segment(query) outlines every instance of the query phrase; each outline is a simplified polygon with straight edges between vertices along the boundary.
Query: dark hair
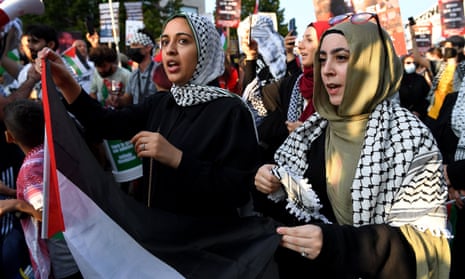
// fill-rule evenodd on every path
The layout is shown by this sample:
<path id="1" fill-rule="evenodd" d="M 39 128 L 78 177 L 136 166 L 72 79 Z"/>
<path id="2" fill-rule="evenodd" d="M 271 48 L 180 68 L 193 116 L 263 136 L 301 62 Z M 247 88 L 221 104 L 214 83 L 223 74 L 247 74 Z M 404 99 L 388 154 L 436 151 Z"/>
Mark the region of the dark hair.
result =
<path id="1" fill-rule="evenodd" d="M 456 35 L 452 35 L 446 39 L 446 42 L 450 42 L 451 43 L 453 47 L 464 48 L 465 44 L 465 38 L 462 36 Z"/>
<path id="2" fill-rule="evenodd" d="M 91 47 L 91 49 L 89 53 L 89 60 L 93 61 L 96 67 L 97 66 L 102 66 L 106 62 L 111 63 L 115 63 L 117 60 L 117 54 L 115 50 L 105 45 L 100 45 L 92 49 Z"/>
<path id="3" fill-rule="evenodd" d="M 58 48 L 59 44 L 58 38 L 58 34 L 54 28 L 50 26 L 41 24 L 34 24 L 29 26 L 25 29 L 24 34 L 27 35 L 35 37 L 39 39 L 43 39 L 47 42 L 45 43 L 54 42 L 54 45 L 53 50 L 55 50 Z"/>
<path id="4" fill-rule="evenodd" d="M 437 56 L 440 58 L 444 57 L 443 56 L 441 49 L 442 48 L 436 47 L 431 47 L 427 52 Z"/>
<path id="5" fill-rule="evenodd" d="M 444 51 L 444 57 L 442 58 L 446 59 L 450 58 L 458 56 L 457 55 L 457 50 L 454 48 L 445 48 Z"/>
<path id="6" fill-rule="evenodd" d="M 44 143 L 44 131 L 45 123 L 42 105 L 38 102 L 28 99 L 19 99 L 7 104 L 4 108 L 4 123 L 7 129 L 19 143 L 27 147 L 32 148 Z"/>

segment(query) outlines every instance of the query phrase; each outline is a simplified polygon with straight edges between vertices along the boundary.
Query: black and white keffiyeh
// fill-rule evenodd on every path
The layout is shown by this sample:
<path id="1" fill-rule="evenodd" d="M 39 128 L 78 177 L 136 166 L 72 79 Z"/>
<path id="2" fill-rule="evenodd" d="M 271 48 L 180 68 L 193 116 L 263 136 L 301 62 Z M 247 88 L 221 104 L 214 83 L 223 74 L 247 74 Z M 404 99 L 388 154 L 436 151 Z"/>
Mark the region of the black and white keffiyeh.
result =
<path id="1" fill-rule="evenodd" d="M 455 160 L 461 160 L 465 159 L 465 79 L 461 84 L 456 101 L 454 107 L 452 111 L 451 120 L 451 127 L 454 133 L 459 139 L 455 155 Z"/>
<path id="2" fill-rule="evenodd" d="M 259 54 L 263 57 L 263 59 L 268 67 L 270 72 L 275 79 L 279 79 L 283 77 L 286 73 L 286 66 L 287 68 L 284 44 L 284 39 L 279 33 L 274 30 L 273 26 L 273 22 L 271 18 L 266 16 L 262 16 L 258 15 L 253 17 L 257 19 L 252 26 L 252 38 L 257 42 Z"/>
<path id="3" fill-rule="evenodd" d="M 235 97 L 229 92 L 216 87 L 205 85 L 224 73 L 224 52 L 221 44 L 220 37 L 214 25 L 208 18 L 193 14 L 179 14 L 170 18 L 168 21 L 177 17 L 182 17 L 186 19 L 193 32 L 195 41 L 197 46 L 197 53 L 198 61 L 193 75 L 190 81 L 184 85 L 172 85 L 171 92 L 176 102 L 180 106 L 190 106 L 211 101 L 223 97 Z"/>
<path id="4" fill-rule="evenodd" d="M 301 74 L 297 79 L 293 87 L 292 93 L 291 94 L 289 106 L 287 116 L 287 120 L 293 122 L 297 121 L 302 113 L 304 109 L 305 104 L 305 100 L 300 91 L 299 85 L 300 81 L 303 76 L 303 74 Z"/>
<path id="5" fill-rule="evenodd" d="M 140 32 L 135 32 L 132 37 L 129 41 L 128 43 L 131 44 L 139 44 L 143 46 L 153 46 L 154 44 L 152 40 L 149 36 L 145 34 Z"/>
<path id="6" fill-rule="evenodd" d="M 447 194 L 447 188 L 442 173 L 442 163 L 440 153 L 428 129 L 414 116 L 404 109 L 397 106 L 386 100 L 377 106 L 369 118 L 361 154 L 357 167 L 351 190 L 353 214 L 353 226 L 360 226 L 370 224 L 388 224 L 396 227 L 409 224 L 421 231 L 428 229 L 435 235 L 449 235 L 446 229 L 446 212 L 444 204 Z M 275 160 L 278 165 L 276 172 L 284 170 L 298 181 L 302 179 L 305 171 L 311 162 L 306 161 L 306 155 L 313 141 L 321 135 L 329 123 L 316 112 L 289 136 L 275 154 Z M 314 219 L 325 220 L 318 211 L 318 200 L 314 200 L 311 207 L 306 206 L 302 201 L 302 195 L 312 196 L 314 194 L 304 188 L 292 193 L 284 186 L 287 193 L 288 207 L 293 214 L 307 221 Z M 269 197 L 275 200 L 286 196 L 278 193 Z"/>

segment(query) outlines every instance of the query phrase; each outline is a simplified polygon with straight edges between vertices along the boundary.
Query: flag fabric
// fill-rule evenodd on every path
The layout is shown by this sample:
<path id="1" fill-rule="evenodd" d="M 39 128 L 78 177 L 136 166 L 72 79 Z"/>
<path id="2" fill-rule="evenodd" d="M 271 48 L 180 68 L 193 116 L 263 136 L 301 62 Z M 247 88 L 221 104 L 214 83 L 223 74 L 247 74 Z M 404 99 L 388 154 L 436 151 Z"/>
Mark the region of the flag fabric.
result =
<path id="1" fill-rule="evenodd" d="M 86 67 L 80 60 L 76 51 L 76 47 L 73 46 L 63 51 L 62 56 L 65 61 L 74 74 L 78 77 L 81 77 L 84 73 L 88 71 Z"/>
<path id="2" fill-rule="evenodd" d="M 43 219 L 44 225 L 50 224 L 61 214 L 53 214 L 53 210 L 61 210 L 65 227 L 63 234 L 84 278 L 240 278 L 259 278 L 273 266 L 273 256 L 281 238 L 275 231 L 276 223 L 269 219 L 260 217 L 226 218 L 181 216 L 154 208 L 149 208 L 123 192 L 114 179 L 111 173 L 103 171 L 88 148 L 77 126 L 67 112 L 51 79 L 49 66 L 43 63 L 44 108 L 47 124 L 48 151 L 50 156 L 50 173 L 56 175 L 58 182 L 43 186 L 57 187 L 57 190 L 49 189 L 50 193 L 57 192 L 60 208 L 50 206 L 48 215 Z"/>

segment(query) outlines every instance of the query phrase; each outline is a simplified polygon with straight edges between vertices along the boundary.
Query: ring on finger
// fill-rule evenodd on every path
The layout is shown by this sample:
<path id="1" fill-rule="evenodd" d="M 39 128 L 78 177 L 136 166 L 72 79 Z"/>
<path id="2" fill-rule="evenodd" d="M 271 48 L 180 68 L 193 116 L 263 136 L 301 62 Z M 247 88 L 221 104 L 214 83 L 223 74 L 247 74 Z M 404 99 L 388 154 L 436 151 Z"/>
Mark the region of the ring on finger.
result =
<path id="1" fill-rule="evenodd" d="M 301 255 L 301 256 L 306 257 L 308 257 L 309 254 L 305 252 L 305 248 L 303 247 L 302 246 Z"/>
<path id="2" fill-rule="evenodd" d="M 145 151 L 145 143 L 143 143 L 141 147 L 142 151 Z"/>

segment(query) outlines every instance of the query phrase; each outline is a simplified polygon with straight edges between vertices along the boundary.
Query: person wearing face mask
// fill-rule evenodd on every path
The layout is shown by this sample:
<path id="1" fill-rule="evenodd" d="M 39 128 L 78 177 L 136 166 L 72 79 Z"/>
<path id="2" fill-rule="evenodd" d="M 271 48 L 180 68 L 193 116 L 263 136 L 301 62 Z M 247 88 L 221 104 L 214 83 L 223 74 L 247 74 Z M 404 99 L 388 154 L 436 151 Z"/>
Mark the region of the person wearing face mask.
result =
<path id="1" fill-rule="evenodd" d="M 127 54 L 130 59 L 138 64 L 138 68 L 132 72 L 126 87 L 126 92 L 132 96 L 133 102 L 135 104 L 141 103 L 143 99 L 157 92 L 156 86 L 151 78 L 155 63 L 152 58 L 152 53 L 154 45 L 152 37 L 145 29 L 139 29 L 130 40 L 130 47 L 128 50 Z"/>
<path id="2" fill-rule="evenodd" d="M 416 72 L 416 65 L 412 55 L 407 55 L 401 58 L 404 67 L 404 71 L 401 83 L 399 90 L 400 104 L 401 106 L 406 108 L 422 119 L 425 117 L 427 108 L 428 106 L 428 102 L 426 98 L 430 88 L 424 77 Z"/>
<path id="3" fill-rule="evenodd" d="M 102 45 L 92 48 L 89 54 L 89 58 L 95 65 L 96 70 L 92 82 L 90 92 L 88 92 L 91 97 L 98 100 L 104 107 L 119 108 L 128 105 L 132 103 L 132 95 L 126 92 L 125 88 L 128 83 L 131 72 L 128 70 L 118 66 L 118 61 L 117 54 L 115 50 L 103 45 Z"/>

